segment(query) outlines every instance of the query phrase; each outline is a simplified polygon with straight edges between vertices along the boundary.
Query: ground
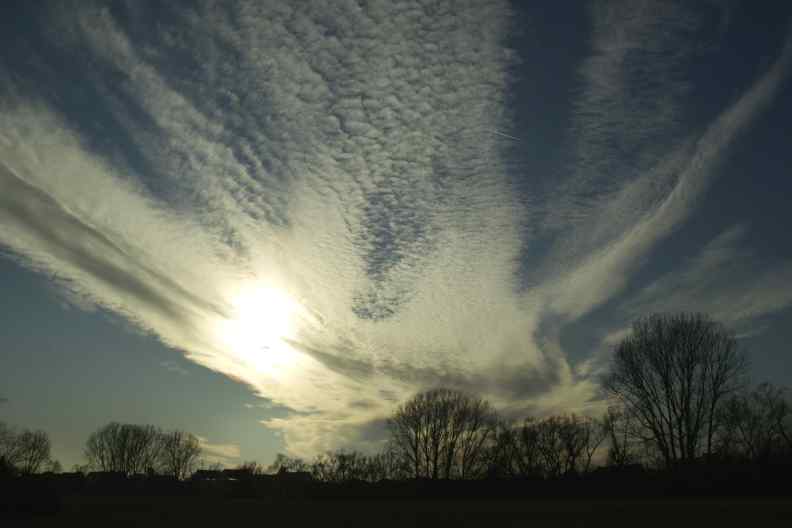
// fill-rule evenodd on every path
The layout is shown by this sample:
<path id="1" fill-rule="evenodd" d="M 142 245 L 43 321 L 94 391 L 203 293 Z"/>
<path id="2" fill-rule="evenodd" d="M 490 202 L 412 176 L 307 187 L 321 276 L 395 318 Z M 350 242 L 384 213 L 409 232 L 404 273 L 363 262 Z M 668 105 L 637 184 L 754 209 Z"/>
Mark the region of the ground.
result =
<path id="1" fill-rule="evenodd" d="M 431 501 L 380 500 L 372 501 L 307 501 L 281 502 L 254 500 L 228 500 L 197 498 L 155 498 L 75 497 L 65 499 L 61 513 L 55 516 L 13 521 L 3 520 L 3 526 L 200 526 L 228 527 L 241 521 L 249 525 L 298 527 L 302 526 L 331 527 L 362 526 L 379 528 L 423 526 L 429 527 L 452 526 L 456 527 L 483 526 L 496 528 L 508 526 L 545 527 L 662 527 L 703 526 L 753 528 L 792 526 L 792 499 L 752 499 L 588 501 L 577 500 Z"/>

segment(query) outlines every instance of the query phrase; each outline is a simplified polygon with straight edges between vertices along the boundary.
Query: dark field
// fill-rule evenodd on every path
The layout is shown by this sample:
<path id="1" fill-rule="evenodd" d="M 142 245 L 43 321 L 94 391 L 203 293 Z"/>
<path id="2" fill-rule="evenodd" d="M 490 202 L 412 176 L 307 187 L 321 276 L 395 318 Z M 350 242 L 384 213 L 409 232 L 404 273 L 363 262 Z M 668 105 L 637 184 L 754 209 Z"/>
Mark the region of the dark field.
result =
<path id="1" fill-rule="evenodd" d="M 500 501 L 492 500 L 460 501 L 446 500 L 418 501 L 392 500 L 358 501 L 347 500 L 327 501 L 312 500 L 279 502 L 237 499 L 122 497 L 68 497 L 63 500 L 62 511 L 57 515 L 26 520 L 1 520 L 3 526 L 201 526 L 231 527 L 243 522 L 245 526 L 312 527 L 370 526 L 377 528 L 417 526 L 474 526 L 581 527 L 596 526 L 619 527 L 656 527 L 702 526 L 754 528 L 792 526 L 792 499 L 744 499 L 591 501 L 579 500 Z"/>

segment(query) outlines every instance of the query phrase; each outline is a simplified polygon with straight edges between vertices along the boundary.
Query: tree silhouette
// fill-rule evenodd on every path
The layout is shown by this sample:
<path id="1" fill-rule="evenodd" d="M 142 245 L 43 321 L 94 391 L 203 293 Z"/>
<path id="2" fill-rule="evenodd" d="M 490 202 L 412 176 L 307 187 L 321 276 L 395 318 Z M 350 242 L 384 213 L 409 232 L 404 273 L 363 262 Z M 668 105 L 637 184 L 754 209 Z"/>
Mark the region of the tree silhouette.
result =
<path id="1" fill-rule="evenodd" d="M 192 434 L 181 431 L 173 431 L 161 434 L 159 456 L 159 468 L 165 475 L 169 475 L 178 480 L 186 479 L 195 469 L 201 454 L 201 450 L 198 439 Z"/>
<path id="2" fill-rule="evenodd" d="M 738 350 L 736 339 L 723 327 L 702 314 L 655 315 L 640 319 L 634 323 L 631 334 L 617 345 L 609 374 L 604 380 L 603 386 L 648 435 L 667 468 L 682 462 L 690 462 L 703 454 L 711 454 L 713 441 L 717 428 L 718 409 L 727 396 L 741 387 L 747 367 L 746 360 Z"/>
<path id="3" fill-rule="evenodd" d="M 6 472 L 13 472 L 28 475 L 40 472 L 51 460 L 50 456 L 51 446 L 47 433 L 42 431 L 25 430 L 18 432 L 0 421 L 0 462 L 4 467 Z"/>
<path id="4" fill-rule="evenodd" d="M 366 465 L 365 476 L 362 478 L 371 482 L 376 482 L 384 480 L 402 479 L 407 473 L 403 461 L 396 451 L 393 447 L 392 443 L 389 442 L 381 452 L 369 456 L 366 460 Z"/>
<path id="5" fill-rule="evenodd" d="M 509 423 L 500 424 L 496 433 L 496 439 L 491 449 L 489 475 L 493 477 L 519 477 L 538 476 L 542 473 L 539 455 L 537 430 L 532 426 L 536 419 L 528 417 L 519 427 Z"/>
<path id="6" fill-rule="evenodd" d="M 547 417 L 543 419 L 527 418 L 518 426 L 504 426 L 499 431 L 490 471 L 493 476 L 554 478 L 575 473 L 585 473 L 590 470 L 595 453 L 606 437 L 603 421 L 571 414 Z"/>
<path id="7" fill-rule="evenodd" d="M 57 460 L 52 459 L 46 466 L 46 471 L 54 474 L 58 474 L 62 472 L 62 467 L 61 463 Z"/>
<path id="8" fill-rule="evenodd" d="M 266 473 L 275 474 L 284 471 L 290 472 L 305 471 L 310 471 L 310 465 L 301 458 L 295 457 L 291 457 L 282 453 L 278 453 L 274 461 L 266 468 Z"/>
<path id="9" fill-rule="evenodd" d="M 255 461 L 245 461 L 234 469 L 236 469 L 247 474 L 250 477 L 261 475 L 265 474 L 265 468 L 261 465 Z"/>
<path id="10" fill-rule="evenodd" d="M 16 435 L 14 431 L 6 424 L 0 421 L 0 476 L 5 476 L 12 475 L 16 473 L 17 452 Z"/>
<path id="11" fill-rule="evenodd" d="M 635 420 L 619 406 L 610 406 L 603 418 L 603 429 L 608 446 L 607 459 L 607 465 L 619 468 L 638 463 L 639 459 L 640 446 L 636 440 L 637 433 Z"/>
<path id="12" fill-rule="evenodd" d="M 162 445 L 162 435 L 156 427 L 148 425 L 122 424 L 113 422 L 92 433 L 86 444 L 85 455 L 91 468 L 96 470 L 118 472 L 128 475 L 147 472 L 157 467 Z"/>
<path id="13" fill-rule="evenodd" d="M 720 450 L 727 455 L 743 457 L 756 462 L 765 462 L 788 448 L 788 421 L 792 413 L 792 408 L 786 397 L 785 389 L 763 382 L 750 392 L 736 394 L 727 400 L 720 410 L 722 429 L 719 436 Z"/>
<path id="14" fill-rule="evenodd" d="M 43 469 L 51 460 L 50 456 L 51 446 L 49 438 L 46 432 L 40 431 L 25 431 L 18 435 L 17 439 L 18 447 L 18 459 L 17 466 L 21 474 L 26 475 L 37 473 Z"/>
<path id="15" fill-rule="evenodd" d="M 495 440 L 498 417 L 495 411 L 487 401 L 461 392 L 448 389 L 435 389 L 420 393 L 398 407 L 388 422 L 393 448 L 410 468 L 410 472 L 414 478 L 471 478 L 483 474 L 487 466 L 487 443 Z"/>
<path id="16" fill-rule="evenodd" d="M 340 450 L 336 451 L 328 452 L 318 456 L 311 465 L 311 472 L 315 479 L 326 482 L 344 482 L 352 480 L 367 480 L 368 466 L 368 457 L 365 455 L 356 451 Z"/>

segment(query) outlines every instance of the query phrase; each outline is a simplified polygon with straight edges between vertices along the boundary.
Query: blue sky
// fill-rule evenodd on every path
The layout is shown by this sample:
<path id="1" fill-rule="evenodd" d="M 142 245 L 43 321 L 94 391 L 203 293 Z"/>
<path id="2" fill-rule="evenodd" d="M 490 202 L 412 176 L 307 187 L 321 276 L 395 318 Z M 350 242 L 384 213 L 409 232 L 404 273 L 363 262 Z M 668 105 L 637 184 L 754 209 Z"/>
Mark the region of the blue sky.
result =
<path id="1" fill-rule="evenodd" d="M 751 359 L 753 378 L 788 385 L 788 344 L 792 335 L 792 248 L 788 242 L 791 151 L 784 136 L 792 111 L 792 8 L 746 2 L 580 2 L 527 7 L 520 3 L 462 0 L 455 2 L 94 2 L 3 2 L 0 20 L 0 315 L 0 420 L 50 431 L 56 456 L 68 466 L 79 461 L 89 432 L 111 420 L 184 428 L 200 436 L 209 456 L 229 464 L 254 458 L 266 464 L 279 450 L 305 456 L 336 447 L 377 448 L 384 419 L 397 403 L 424 388 L 447 385 L 483 394 L 508 416 L 602 409 L 597 383 L 614 345 L 638 315 L 682 310 L 705 311 L 734 331 Z"/>

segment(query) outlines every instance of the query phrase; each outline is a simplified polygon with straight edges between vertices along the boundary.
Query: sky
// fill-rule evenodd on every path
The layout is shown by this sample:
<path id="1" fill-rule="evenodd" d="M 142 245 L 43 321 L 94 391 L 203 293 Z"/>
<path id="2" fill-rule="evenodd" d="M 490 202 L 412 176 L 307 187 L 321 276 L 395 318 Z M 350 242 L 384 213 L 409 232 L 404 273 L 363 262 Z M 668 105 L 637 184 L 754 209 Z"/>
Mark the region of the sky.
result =
<path id="1" fill-rule="evenodd" d="M 269 463 L 279 451 L 306 457 L 334 448 L 376 449 L 385 437 L 385 420 L 397 405 L 421 390 L 444 385 L 481 395 L 509 417 L 568 412 L 597 413 L 604 405 L 598 385 L 612 351 L 637 317 L 658 312 L 703 311 L 736 334 L 757 382 L 792 383 L 792 246 L 789 242 L 792 150 L 785 134 L 792 115 L 792 7 L 782 2 L 513 2 L 493 0 L 243 1 L 1 2 L 0 9 L 0 392 L 0 421 L 50 432 L 54 454 L 67 468 L 82 461 L 82 448 L 90 432 L 111 421 L 148 423 L 198 434 L 208 458 L 231 466 L 246 459 Z"/>

